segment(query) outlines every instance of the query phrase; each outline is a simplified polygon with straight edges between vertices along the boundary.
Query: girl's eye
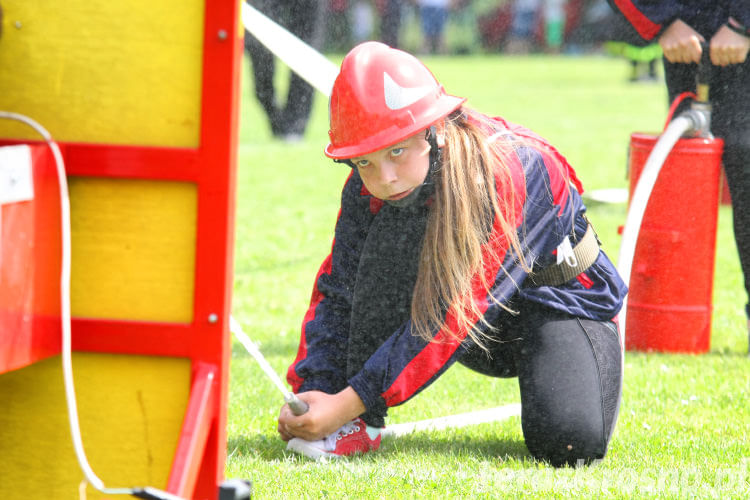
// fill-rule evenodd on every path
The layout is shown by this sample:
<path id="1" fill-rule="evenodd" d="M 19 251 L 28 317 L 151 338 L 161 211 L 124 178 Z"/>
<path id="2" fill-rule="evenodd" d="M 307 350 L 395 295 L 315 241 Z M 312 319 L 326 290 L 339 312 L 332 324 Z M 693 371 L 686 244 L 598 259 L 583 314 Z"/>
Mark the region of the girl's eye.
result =
<path id="1" fill-rule="evenodd" d="M 391 150 L 391 155 L 395 157 L 397 157 L 403 154 L 405 148 L 401 147 L 397 148 L 395 148 Z"/>
<path id="2" fill-rule="evenodd" d="M 357 160 L 354 162 L 357 167 L 360 168 L 366 167 L 370 164 L 369 160 L 363 159 L 359 159 L 361 160 Z"/>

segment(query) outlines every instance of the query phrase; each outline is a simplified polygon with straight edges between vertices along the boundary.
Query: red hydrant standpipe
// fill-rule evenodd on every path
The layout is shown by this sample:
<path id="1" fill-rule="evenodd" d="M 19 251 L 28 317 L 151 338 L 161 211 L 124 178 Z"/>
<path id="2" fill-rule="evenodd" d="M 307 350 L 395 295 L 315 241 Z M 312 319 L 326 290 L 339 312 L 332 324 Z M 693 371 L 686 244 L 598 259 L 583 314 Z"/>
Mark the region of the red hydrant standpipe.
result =
<path id="1" fill-rule="evenodd" d="M 664 133 L 660 136 L 635 133 L 631 135 L 629 162 L 631 204 L 623 240 L 623 248 L 633 243 L 626 240 L 630 211 L 637 210 L 635 198 L 646 169 L 657 168 L 655 181 L 643 213 L 632 259 L 632 268 L 628 268 L 627 249 L 621 249 L 619 269 L 629 282 L 630 289 L 626 304 L 625 347 L 629 350 L 700 353 L 709 350 L 712 307 L 712 294 L 721 164 L 723 141 L 712 137 L 710 130 L 709 78 L 711 69 L 708 49 L 705 45 L 697 76 L 697 96 L 690 109 L 671 121 L 672 112 L 684 95 L 674 101 Z M 659 144 L 673 127 L 682 126 L 691 136 L 677 138 L 669 151 L 662 151 L 670 145 Z M 666 156 L 660 166 L 649 165 L 658 149 Z M 693 126 L 683 124 L 686 117 Z"/>

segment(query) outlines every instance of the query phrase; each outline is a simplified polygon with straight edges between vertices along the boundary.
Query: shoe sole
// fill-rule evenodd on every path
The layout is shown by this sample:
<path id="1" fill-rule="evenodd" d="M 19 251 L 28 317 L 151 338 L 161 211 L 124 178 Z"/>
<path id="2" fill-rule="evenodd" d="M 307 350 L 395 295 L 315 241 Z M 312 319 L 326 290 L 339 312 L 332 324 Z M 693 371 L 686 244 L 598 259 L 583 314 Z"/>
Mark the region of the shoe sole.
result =
<path id="1" fill-rule="evenodd" d="M 292 438 L 288 443 L 286 448 L 288 451 L 292 451 L 298 453 L 314 460 L 329 459 L 327 458 L 337 459 L 341 457 L 339 455 L 330 453 L 310 445 L 309 442 L 298 438 Z"/>

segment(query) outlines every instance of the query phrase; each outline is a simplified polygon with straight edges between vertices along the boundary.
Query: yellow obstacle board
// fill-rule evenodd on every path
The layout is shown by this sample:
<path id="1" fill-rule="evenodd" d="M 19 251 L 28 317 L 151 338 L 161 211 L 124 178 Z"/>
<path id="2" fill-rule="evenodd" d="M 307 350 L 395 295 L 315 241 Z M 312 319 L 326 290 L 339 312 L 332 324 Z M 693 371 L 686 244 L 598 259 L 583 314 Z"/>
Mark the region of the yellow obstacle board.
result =
<path id="1" fill-rule="evenodd" d="M 197 188 L 193 183 L 101 178 L 73 178 L 69 180 L 71 204 L 72 267 L 71 276 L 71 308 L 73 317 L 81 317 L 188 323 L 192 321 L 196 238 Z"/>
<path id="2" fill-rule="evenodd" d="M 204 10 L 204 1 L 164 0 L 93 1 L 89 0 L 43 1 L 39 0 L 1 0 L 4 13 L 0 49 L 0 110 L 17 112 L 29 116 L 47 128 L 57 141 L 162 146 L 197 147 L 199 143 Z M 37 140 L 38 136 L 26 126 L 0 119 L 0 137 Z"/>
<path id="3" fill-rule="evenodd" d="M 84 446 L 93 470 L 108 487 L 154 486 L 162 489 L 166 487 L 189 395 L 190 385 L 190 361 L 186 359 L 159 357 L 82 353 L 73 353 L 73 367 Z M 4 500 L 26 500 L 31 498 L 78 499 L 78 486 L 84 477 L 76 460 L 71 440 L 65 403 L 60 356 L 57 356 L 0 376 L 0 399 L 3 409 L 0 413 L 0 449 L 3 455 L 0 464 L 0 497 Z M 89 486 L 87 499 L 105 498 Z"/>
<path id="4" fill-rule="evenodd" d="M 28 115 L 46 127 L 58 142 L 194 148 L 200 147 L 204 0 L 135 0 L 124 2 L 104 0 L 72 0 L 61 2 L 30 0 L 0 0 L 4 12 L 0 48 L 0 109 Z M 94 177 L 70 177 L 73 259 L 71 300 L 73 317 L 191 323 L 193 311 L 198 186 L 193 183 Z M 109 354 L 72 353 L 83 439 L 92 467 L 108 487 L 148 485 L 165 489 L 190 393 L 191 363 L 190 359 Z M 59 355 L 0 376 L 0 499 L 55 498 L 78 498 L 78 486 L 83 477 L 75 458 L 70 437 Z M 24 125 L 2 119 L 0 131 L 1 139 L 38 140 L 37 134 Z M 88 488 L 88 498 L 104 498 Z"/>

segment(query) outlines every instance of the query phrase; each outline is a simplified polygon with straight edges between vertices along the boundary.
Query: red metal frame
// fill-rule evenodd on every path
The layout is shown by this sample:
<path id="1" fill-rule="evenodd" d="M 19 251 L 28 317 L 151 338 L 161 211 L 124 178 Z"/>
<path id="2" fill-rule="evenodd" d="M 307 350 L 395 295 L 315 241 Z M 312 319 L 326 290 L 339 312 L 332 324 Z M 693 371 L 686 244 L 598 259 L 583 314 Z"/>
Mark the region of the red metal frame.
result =
<path id="1" fill-rule="evenodd" d="M 167 488 L 169 492 L 182 496 L 189 497 L 195 489 L 212 422 L 216 414 L 215 410 L 217 402 L 216 397 L 215 382 L 217 371 L 215 364 L 198 363 L 191 388 L 189 402 L 184 423 Z"/>
<path id="2" fill-rule="evenodd" d="M 28 242 L 17 247 L 0 247 L 0 253 L 7 251 L 13 252 L 26 250 L 26 255 L 19 262 L 29 260 L 28 267 L 14 265 L 8 274 L 22 280 L 29 280 L 23 290 L 13 286 L 8 289 L 0 290 L 0 306 L 2 310 L 0 316 L 0 373 L 21 368 L 61 352 L 59 279 L 61 266 L 60 200 L 54 161 L 50 149 L 45 145 L 35 145 L 30 148 L 31 152 L 35 199 L 5 206 L 1 211 L 7 216 L 12 213 L 16 224 L 23 223 Z M 23 318 L 32 318 L 29 323 Z"/>
<path id="3" fill-rule="evenodd" d="M 187 324 L 72 318 L 72 345 L 74 350 L 81 351 L 188 357 L 193 362 L 191 392 L 168 484 L 169 492 L 191 498 L 217 498 L 219 484 L 223 481 L 226 455 L 226 404 L 228 393 L 230 342 L 228 323 L 233 282 L 234 227 L 240 70 L 243 45 L 240 24 L 240 3 L 235 0 L 218 0 L 205 3 L 202 73 L 200 146 L 196 149 L 69 143 L 60 143 L 68 176 L 83 176 L 180 181 L 196 183 L 198 193 L 193 322 Z M 59 323 L 45 329 L 35 361 L 59 352 Z M 17 143 L 21 141 L 0 140 L 0 144 Z M 52 322 L 37 318 L 45 325 Z"/>

